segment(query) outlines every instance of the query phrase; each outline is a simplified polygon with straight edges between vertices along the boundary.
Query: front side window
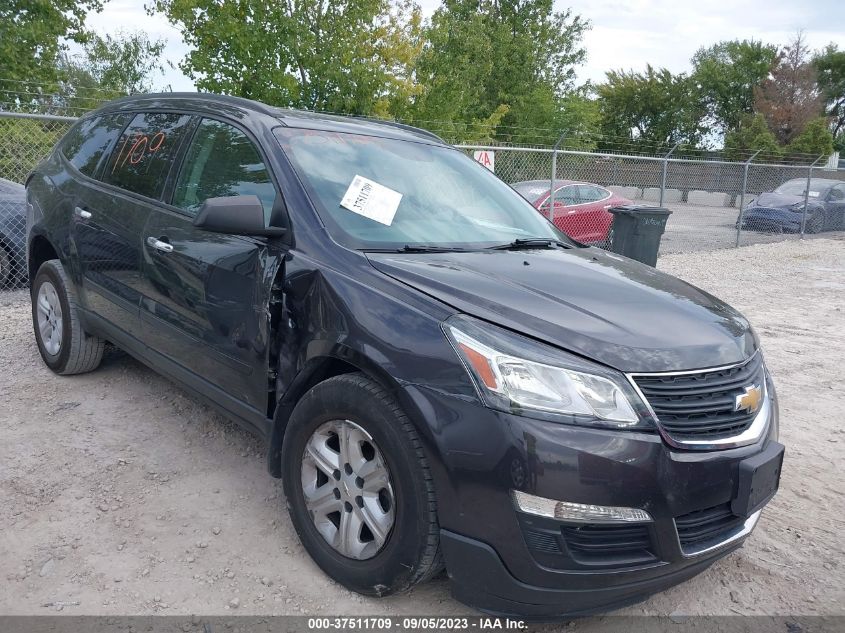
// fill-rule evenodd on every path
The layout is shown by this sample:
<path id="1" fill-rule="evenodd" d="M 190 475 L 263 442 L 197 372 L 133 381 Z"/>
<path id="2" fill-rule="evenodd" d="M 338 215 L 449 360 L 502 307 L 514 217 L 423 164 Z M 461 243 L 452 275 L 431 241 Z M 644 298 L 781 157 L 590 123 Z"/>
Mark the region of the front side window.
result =
<path id="1" fill-rule="evenodd" d="M 100 160 L 103 156 L 112 146 L 127 122 L 128 115 L 107 115 L 84 120 L 68 135 L 63 144 L 61 150 L 67 160 L 80 172 L 90 177 L 94 176 Z"/>
<path id="2" fill-rule="evenodd" d="M 191 115 L 168 113 L 145 113 L 136 115 L 132 120 L 113 149 L 102 175 L 103 181 L 129 191 L 151 198 L 158 199 L 161 195 L 172 161 L 187 130 Z"/>
<path id="3" fill-rule="evenodd" d="M 348 247 L 362 249 L 400 249 L 406 246 L 438 246 L 454 248 L 479 248 L 510 242 L 519 238 L 567 240 L 521 196 L 482 166 L 456 149 L 427 143 L 347 133 L 279 127 L 275 133 L 327 228 L 335 239 Z"/>
<path id="4" fill-rule="evenodd" d="M 579 204 L 583 201 L 580 199 L 578 186 L 574 185 L 569 185 L 558 189 L 555 193 L 555 204 L 559 205 L 570 206 Z"/>
<path id="5" fill-rule="evenodd" d="M 268 223 L 276 196 L 276 190 L 267 168 L 255 146 L 245 134 L 231 125 L 211 119 L 202 119 L 188 150 L 174 192 L 172 204 L 183 209 L 191 215 L 195 215 L 204 201 L 209 198 L 229 196 L 256 195 L 261 201 L 265 211 L 265 219 Z"/>
<path id="6" fill-rule="evenodd" d="M 610 193 L 603 188 L 591 185 L 585 185 L 578 185 L 579 197 L 582 203 L 591 202 L 597 202 L 610 197 Z"/>

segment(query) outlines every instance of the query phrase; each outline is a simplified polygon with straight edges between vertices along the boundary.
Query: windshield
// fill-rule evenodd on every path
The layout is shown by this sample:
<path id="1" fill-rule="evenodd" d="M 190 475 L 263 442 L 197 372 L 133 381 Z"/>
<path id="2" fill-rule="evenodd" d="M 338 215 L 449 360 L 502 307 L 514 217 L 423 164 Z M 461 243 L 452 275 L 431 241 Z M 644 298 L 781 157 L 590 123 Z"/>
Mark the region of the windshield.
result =
<path id="1" fill-rule="evenodd" d="M 277 137 L 332 236 L 342 244 L 362 250 L 395 249 L 411 246 L 465 249 L 482 248 L 528 238 L 570 241 L 520 196 L 486 169 L 458 150 L 426 143 L 328 131 L 276 128 Z"/>
<path id="2" fill-rule="evenodd" d="M 779 186 L 775 191 L 777 193 L 796 196 L 804 196 L 807 189 L 807 183 L 806 179 L 797 179 L 788 181 Z M 811 182 L 809 197 L 819 197 L 821 188 L 819 183 L 812 181 Z"/>

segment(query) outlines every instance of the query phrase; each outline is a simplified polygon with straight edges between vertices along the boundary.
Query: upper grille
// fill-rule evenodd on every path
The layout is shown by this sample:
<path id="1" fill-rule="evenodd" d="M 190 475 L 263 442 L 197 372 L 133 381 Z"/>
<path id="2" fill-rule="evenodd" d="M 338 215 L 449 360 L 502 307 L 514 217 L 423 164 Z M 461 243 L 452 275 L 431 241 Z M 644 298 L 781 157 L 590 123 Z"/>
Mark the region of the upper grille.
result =
<path id="1" fill-rule="evenodd" d="M 724 539 L 727 534 L 744 523 L 744 519 L 733 514 L 730 502 L 716 506 L 692 512 L 675 518 L 675 522 L 681 547 L 686 554 L 701 545 L 711 541 Z"/>
<path id="2" fill-rule="evenodd" d="M 735 411 L 736 396 L 746 393 L 744 388 L 752 385 L 763 386 L 763 364 L 761 354 L 757 353 L 745 363 L 727 368 L 674 375 L 647 375 L 633 376 L 634 380 L 656 415 L 661 426 L 674 440 L 696 440 L 719 439 L 738 435 L 750 426 L 757 412 Z"/>

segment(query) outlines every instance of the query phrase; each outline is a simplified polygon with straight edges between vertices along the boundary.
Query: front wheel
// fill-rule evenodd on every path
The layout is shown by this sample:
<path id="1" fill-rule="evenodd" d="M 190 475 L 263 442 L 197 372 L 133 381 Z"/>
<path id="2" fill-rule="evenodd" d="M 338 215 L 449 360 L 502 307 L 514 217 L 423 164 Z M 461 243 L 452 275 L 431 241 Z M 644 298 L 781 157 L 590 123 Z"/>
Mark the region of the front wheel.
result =
<path id="1" fill-rule="evenodd" d="M 421 442 L 412 424 L 393 397 L 377 383 L 359 373 L 333 377 L 313 387 L 295 407 L 287 427 L 282 450 L 283 480 L 288 509 L 294 526 L 305 548 L 324 572 L 349 589 L 367 595 L 383 596 L 407 590 L 438 572 L 442 566 L 439 550 L 439 533 L 433 484 Z"/>
<path id="2" fill-rule="evenodd" d="M 41 265 L 32 283 L 31 292 L 33 328 L 40 354 L 46 365 L 57 374 L 68 375 L 91 371 L 100 365 L 104 348 L 104 339 L 90 335 L 82 328 L 75 291 L 59 260 L 48 260 Z"/>

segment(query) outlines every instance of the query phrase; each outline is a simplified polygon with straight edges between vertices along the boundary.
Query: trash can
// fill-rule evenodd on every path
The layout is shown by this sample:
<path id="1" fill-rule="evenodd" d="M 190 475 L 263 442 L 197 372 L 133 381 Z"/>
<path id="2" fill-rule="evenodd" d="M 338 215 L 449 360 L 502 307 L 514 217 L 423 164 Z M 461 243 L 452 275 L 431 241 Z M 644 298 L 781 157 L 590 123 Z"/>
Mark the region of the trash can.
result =
<path id="1" fill-rule="evenodd" d="M 651 266 L 656 265 L 661 238 L 671 211 L 660 207 L 629 205 L 608 208 L 613 217 L 611 228 L 610 251 L 634 259 Z"/>

